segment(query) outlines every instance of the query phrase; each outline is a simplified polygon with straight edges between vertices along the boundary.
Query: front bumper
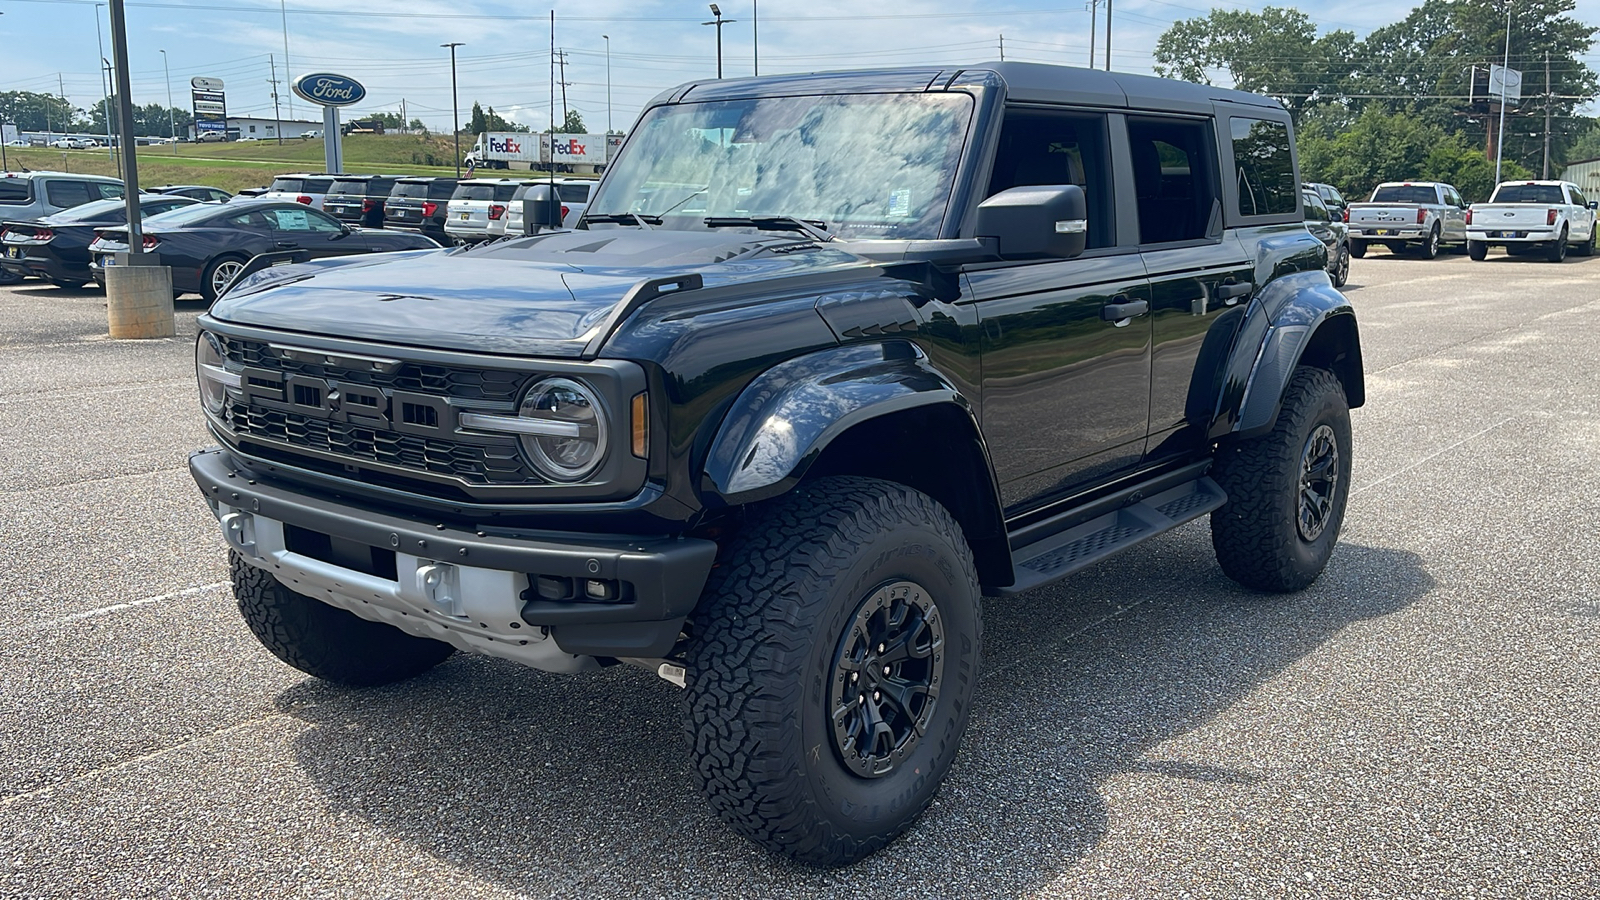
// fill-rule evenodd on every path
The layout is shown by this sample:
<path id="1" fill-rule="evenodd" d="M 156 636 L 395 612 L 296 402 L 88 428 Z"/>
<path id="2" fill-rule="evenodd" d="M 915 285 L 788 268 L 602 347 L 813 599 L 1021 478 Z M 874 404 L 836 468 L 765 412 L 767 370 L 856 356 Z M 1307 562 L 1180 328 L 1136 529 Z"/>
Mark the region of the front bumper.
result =
<path id="1" fill-rule="evenodd" d="M 403 518 L 250 478 L 218 447 L 190 454 L 190 472 L 222 525 L 225 539 L 244 562 L 267 571 L 293 590 L 368 619 L 385 622 L 413 634 L 449 642 L 460 649 L 508 659 L 550 671 L 578 671 L 595 666 L 595 656 L 655 658 L 668 654 L 699 597 L 717 552 L 714 542 L 699 539 L 517 531 L 475 532 Z M 618 599 L 607 603 L 539 599 L 537 576 L 582 588 L 591 581 L 606 584 Z"/>

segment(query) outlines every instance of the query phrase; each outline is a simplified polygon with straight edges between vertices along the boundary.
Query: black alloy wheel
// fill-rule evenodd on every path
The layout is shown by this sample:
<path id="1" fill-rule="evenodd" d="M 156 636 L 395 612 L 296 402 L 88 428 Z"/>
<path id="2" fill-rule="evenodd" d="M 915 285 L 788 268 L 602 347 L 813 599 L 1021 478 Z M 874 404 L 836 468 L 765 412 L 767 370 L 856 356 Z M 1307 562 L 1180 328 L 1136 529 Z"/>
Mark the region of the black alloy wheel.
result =
<path id="1" fill-rule="evenodd" d="M 1339 455 L 1336 437 L 1332 427 L 1326 423 L 1318 425 L 1308 437 L 1301 454 L 1301 471 L 1299 483 L 1297 526 L 1301 538 L 1308 542 L 1318 540 L 1328 524 L 1339 485 Z"/>
<path id="2" fill-rule="evenodd" d="M 1337 259 L 1330 274 L 1333 286 L 1340 289 L 1347 284 L 1348 280 L 1351 261 L 1351 254 L 1348 245 L 1341 245 L 1336 249 Z"/>
<path id="3" fill-rule="evenodd" d="M 1559 263 L 1565 260 L 1568 248 L 1568 232 L 1564 226 L 1558 239 L 1546 245 L 1545 252 L 1545 259 L 1549 262 Z"/>
<path id="4" fill-rule="evenodd" d="M 912 581 L 898 581 L 879 588 L 862 602 L 840 643 L 831 672 L 832 695 L 831 712 L 835 749 L 844 765 L 860 777 L 875 778 L 887 775 L 916 749 L 934 714 L 943 675 L 945 648 L 945 627 L 931 593 Z"/>

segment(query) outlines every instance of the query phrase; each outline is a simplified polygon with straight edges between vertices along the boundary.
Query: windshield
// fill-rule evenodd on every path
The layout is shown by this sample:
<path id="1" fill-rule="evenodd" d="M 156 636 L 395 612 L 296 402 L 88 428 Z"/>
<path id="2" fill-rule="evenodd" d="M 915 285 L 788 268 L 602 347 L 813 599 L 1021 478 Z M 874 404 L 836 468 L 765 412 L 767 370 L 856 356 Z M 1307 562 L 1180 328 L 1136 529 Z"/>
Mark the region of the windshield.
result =
<path id="1" fill-rule="evenodd" d="M 973 105 L 969 94 L 951 93 L 757 98 L 658 107 L 647 112 L 591 202 L 588 215 L 639 213 L 662 217 L 666 227 L 702 228 L 707 217 L 787 216 L 817 223 L 844 238 L 932 239 L 938 236 Z"/>
<path id="2" fill-rule="evenodd" d="M 1371 198 L 1373 202 L 1407 203 L 1412 204 L 1435 204 L 1439 202 L 1435 188 L 1431 186 L 1392 185 L 1378 187 Z"/>
<path id="3" fill-rule="evenodd" d="M 1501 184 L 1490 202 L 1497 203 L 1526 203 L 1560 205 L 1564 203 L 1561 187 L 1557 185 L 1523 184 Z"/>

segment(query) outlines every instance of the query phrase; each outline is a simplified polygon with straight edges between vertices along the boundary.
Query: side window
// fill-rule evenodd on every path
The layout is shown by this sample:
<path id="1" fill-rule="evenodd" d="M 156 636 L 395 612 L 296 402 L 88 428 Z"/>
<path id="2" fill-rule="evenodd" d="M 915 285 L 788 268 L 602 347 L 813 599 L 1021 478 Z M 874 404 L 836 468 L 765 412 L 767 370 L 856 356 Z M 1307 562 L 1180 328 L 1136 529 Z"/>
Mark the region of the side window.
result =
<path id="1" fill-rule="evenodd" d="M 90 201 L 91 197 L 88 183 L 76 181 L 57 181 L 53 180 L 46 183 L 46 197 L 50 205 L 64 208 L 77 206 Z"/>
<path id="2" fill-rule="evenodd" d="M 309 209 L 272 209 L 264 212 L 275 229 L 288 232 L 308 232 L 312 230 Z"/>
<path id="3" fill-rule="evenodd" d="M 309 209 L 306 213 L 308 218 L 310 230 L 320 232 L 341 232 L 345 229 L 340 223 L 325 214 Z"/>
<path id="4" fill-rule="evenodd" d="M 1234 159 L 1237 172 L 1238 213 L 1243 216 L 1269 215 L 1291 213 L 1295 210 L 1296 187 L 1291 148 L 1287 126 L 1281 122 L 1244 118 L 1234 118 L 1230 120 Z"/>
<path id="5" fill-rule="evenodd" d="M 1445 188 L 1445 195 L 1446 203 L 1459 208 L 1464 205 L 1458 192 L 1451 188 Z"/>
<path id="6" fill-rule="evenodd" d="M 1330 213 L 1319 197 L 1312 194 L 1304 195 L 1305 216 L 1307 220 L 1324 221 L 1330 221 Z"/>
<path id="7" fill-rule="evenodd" d="M 29 202 L 31 198 L 30 181 L 26 179 L 16 178 L 0 178 L 0 203 L 9 203 L 16 204 Z"/>
<path id="8" fill-rule="evenodd" d="M 1070 114 L 1036 110 L 1014 109 L 1007 111 L 986 197 L 1017 186 L 1071 184 L 1079 186 L 1085 193 L 1089 222 L 1087 245 L 1090 249 L 1115 246 L 1115 239 L 1106 118 L 1101 115 Z"/>
<path id="9" fill-rule="evenodd" d="M 1134 174 L 1141 244 L 1155 244 L 1207 238 L 1219 194 L 1213 124 L 1208 120 L 1141 118 L 1129 117 L 1128 124 L 1131 162 Z M 1294 211 L 1295 194 L 1291 194 L 1289 210 Z"/>
<path id="10" fill-rule="evenodd" d="M 1569 189 L 1572 196 L 1573 203 L 1581 207 L 1586 207 L 1588 202 L 1585 196 L 1574 186 L 1570 186 Z"/>
<path id="11" fill-rule="evenodd" d="M 272 224 L 267 221 L 260 212 L 252 211 L 221 220 L 227 224 L 239 227 L 256 229 L 268 227 Z"/>
<path id="12" fill-rule="evenodd" d="M 110 183 L 94 183 L 91 188 L 97 193 L 98 199 L 120 199 L 124 197 L 125 193 L 123 185 Z"/>

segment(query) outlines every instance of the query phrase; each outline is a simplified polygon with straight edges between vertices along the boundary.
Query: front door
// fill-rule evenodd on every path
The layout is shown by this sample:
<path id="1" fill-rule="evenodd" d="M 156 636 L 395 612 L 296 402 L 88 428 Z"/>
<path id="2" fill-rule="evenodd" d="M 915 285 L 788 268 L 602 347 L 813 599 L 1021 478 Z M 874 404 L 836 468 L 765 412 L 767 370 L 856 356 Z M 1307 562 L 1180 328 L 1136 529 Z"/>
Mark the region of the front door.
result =
<path id="1" fill-rule="evenodd" d="M 982 423 L 1008 514 L 1024 513 L 1096 480 L 1137 465 L 1143 452 L 1149 413 L 1151 316 L 1138 312 L 1138 304 L 1150 304 L 1149 285 L 1136 247 L 1118 248 L 1106 114 L 1017 108 L 1007 110 L 988 194 L 1023 185 L 1077 184 L 1084 189 L 1089 213 L 1088 250 L 1078 259 L 1010 262 L 968 267 L 966 274 L 977 305 L 982 345 Z"/>

